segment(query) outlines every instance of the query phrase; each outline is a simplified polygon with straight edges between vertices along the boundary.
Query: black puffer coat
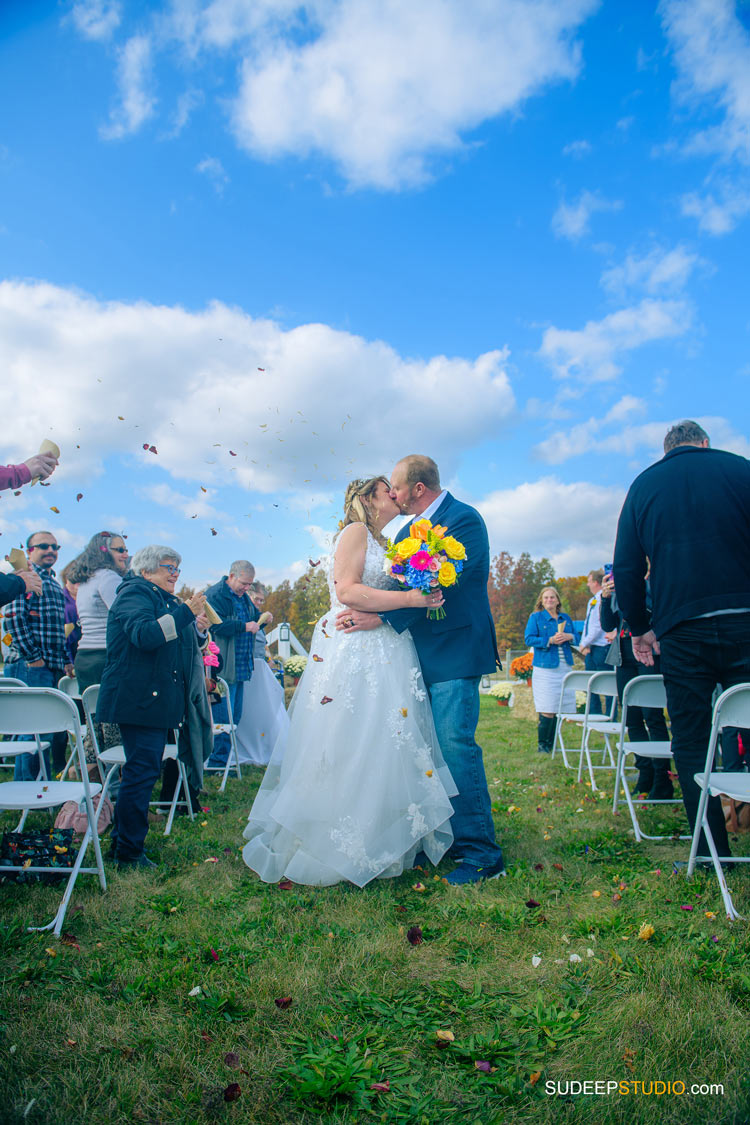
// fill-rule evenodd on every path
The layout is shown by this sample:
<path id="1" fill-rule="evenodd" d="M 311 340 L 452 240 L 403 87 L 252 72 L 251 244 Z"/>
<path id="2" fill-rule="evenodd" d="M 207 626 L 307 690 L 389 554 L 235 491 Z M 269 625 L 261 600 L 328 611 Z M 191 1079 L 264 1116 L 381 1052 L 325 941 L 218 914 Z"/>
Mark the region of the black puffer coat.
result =
<path id="1" fill-rule="evenodd" d="M 97 720 L 163 729 L 176 728 L 184 718 L 186 706 L 186 682 L 197 648 L 197 635 L 194 615 L 186 604 L 140 576 L 133 576 L 122 581 L 109 613 L 107 625 L 107 661 L 103 674 L 97 709 Z"/>

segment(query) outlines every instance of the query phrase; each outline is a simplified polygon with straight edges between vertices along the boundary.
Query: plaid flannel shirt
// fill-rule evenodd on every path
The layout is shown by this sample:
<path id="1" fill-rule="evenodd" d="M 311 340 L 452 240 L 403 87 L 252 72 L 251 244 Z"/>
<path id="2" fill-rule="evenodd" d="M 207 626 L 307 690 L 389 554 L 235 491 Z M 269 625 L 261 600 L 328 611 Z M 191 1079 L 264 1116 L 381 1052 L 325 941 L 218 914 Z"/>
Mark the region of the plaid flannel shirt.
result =
<path id="1" fill-rule="evenodd" d="M 54 572 L 32 564 L 33 568 L 42 578 L 42 595 L 21 595 L 5 608 L 5 624 L 21 657 L 27 664 L 43 659 L 48 668 L 61 672 L 66 665 L 64 628 L 65 614 L 64 591 L 54 577 Z"/>

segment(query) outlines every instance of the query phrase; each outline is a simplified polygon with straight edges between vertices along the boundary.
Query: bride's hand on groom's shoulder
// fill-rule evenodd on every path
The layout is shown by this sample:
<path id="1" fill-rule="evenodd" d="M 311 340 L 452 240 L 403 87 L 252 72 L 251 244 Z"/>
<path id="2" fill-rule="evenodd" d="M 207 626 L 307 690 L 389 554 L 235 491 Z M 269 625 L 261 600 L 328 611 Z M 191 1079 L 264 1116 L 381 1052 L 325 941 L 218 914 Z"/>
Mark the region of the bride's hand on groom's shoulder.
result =
<path id="1" fill-rule="evenodd" d="M 370 630 L 379 627 L 382 623 L 380 616 L 376 613 L 353 610 L 345 610 L 337 614 L 336 621 L 336 630 L 348 633 L 365 630 Z"/>

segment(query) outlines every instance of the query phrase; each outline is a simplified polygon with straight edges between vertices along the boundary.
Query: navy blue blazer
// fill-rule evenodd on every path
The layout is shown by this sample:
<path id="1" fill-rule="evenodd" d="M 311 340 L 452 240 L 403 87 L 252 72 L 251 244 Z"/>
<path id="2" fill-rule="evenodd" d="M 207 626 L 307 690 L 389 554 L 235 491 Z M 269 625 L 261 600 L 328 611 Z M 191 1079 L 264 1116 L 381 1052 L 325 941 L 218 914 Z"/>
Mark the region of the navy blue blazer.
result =
<path id="1" fill-rule="evenodd" d="M 500 663 L 487 589 L 490 561 L 488 533 L 479 511 L 448 494 L 431 519 L 432 524 L 446 526 L 448 535 L 452 536 L 465 546 L 467 559 L 457 584 L 444 590 L 446 616 L 440 620 L 429 619 L 425 610 L 411 608 L 384 612 L 379 615 L 399 633 L 409 628 L 417 650 L 424 680 L 428 684 L 475 677 L 494 672 Z M 422 517 L 414 516 L 396 536 L 396 543 L 408 536 L 410 524 Z"/>

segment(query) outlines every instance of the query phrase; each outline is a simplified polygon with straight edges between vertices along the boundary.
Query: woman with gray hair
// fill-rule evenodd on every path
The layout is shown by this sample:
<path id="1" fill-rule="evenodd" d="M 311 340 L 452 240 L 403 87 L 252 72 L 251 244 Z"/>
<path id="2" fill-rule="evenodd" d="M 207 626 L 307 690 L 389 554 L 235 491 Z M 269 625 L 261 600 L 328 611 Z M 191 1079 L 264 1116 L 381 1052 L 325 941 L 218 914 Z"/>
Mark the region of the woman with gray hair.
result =
<path id="1" fill-rule="evenodd" d="M 150 545 L 137 552 L 131 563 L 132 574 L 121 583 L 109 613 L 107 628 L 107 660 L 102 677 L 96 719 L 119 724 L 126 757 L 115 812 L 112 840 L 113 855 L 121 869 L 156 866 L 143 853 L 148 826 L 148 808 L 155 782 L 159 776 L 168 731 L 181 725 L 194 693 L 196 663 L 202 687 L 203 672 L 198 645 L 198 631 L 205 633 L 209 625 L 203 612 L 205 597 L 199 593 L 184 604 L 175 597 L 174 590 L 180 570 L 181 556 L 168 546 Z"/>

